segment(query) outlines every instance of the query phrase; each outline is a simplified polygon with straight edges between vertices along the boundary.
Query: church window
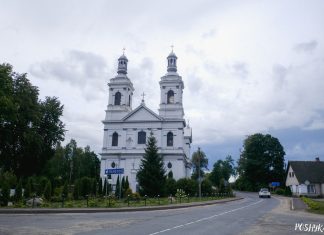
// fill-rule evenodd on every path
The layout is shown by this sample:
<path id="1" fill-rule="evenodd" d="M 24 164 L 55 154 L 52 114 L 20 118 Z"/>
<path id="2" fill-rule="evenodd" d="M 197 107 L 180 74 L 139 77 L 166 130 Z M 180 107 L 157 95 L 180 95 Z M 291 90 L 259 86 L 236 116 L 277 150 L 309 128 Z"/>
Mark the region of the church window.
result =
<path id="1" fill-rule="evenodd" d="M 172 168 L 172 163 L 170 162 L 168 162 L 167 166 L 169 169 Z"/>
<path id="2" fill-rule="evenodd" d="M 170 104 L 174 103 L 174 92 L 171 90 L 169 90 L 167 94 L 167 103 Z"/>
<path id="3" fill-rule="evenodd" d="M 130 107 L 131 104 L 131 96 L 129 94 L 129 96 L 128 103 Z"/>
<path id="4" fill-rule="evenodd" d="M 111 165 L 112 168 L 115 168 L 116 167 L 116 163 L 114 162 L 112 162 Z"/>
<path id="5" fill-rule="evenodd" d="M 173 146 L 173 133 L 172 132 L 168 132 L 167 137 L 167 146 Z"/>
<path id="6" fill-rule="evenodd" d="M 146 133 L 147 132 L 141 131 L 139 132 L 138 133 L 138 144 L 145 144 L 146 142 Z"/>
<path id="7" fill-rule="evenodd" d="M 120 92 L 116 92 L 115 95 L 115 100 L 114 105 L 120 105 L 121 101 L 121 93 Z"/>
<path id="8" fill-rule="evenodd" d="M 114 132 L 112 136 L 112 146 L 118 146 L 118 133 L 116 132 Z"/>

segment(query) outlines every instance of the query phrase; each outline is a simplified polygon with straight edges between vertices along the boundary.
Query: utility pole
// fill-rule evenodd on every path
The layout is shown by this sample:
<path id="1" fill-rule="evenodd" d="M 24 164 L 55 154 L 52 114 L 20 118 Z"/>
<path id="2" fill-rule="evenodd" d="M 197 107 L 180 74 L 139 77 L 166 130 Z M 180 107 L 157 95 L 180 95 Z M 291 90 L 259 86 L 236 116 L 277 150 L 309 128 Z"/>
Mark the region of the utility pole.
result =
<path id="1" fill-rule="evenodd" d="M 198 147 L 198 179 L 199 195 L 199 200 L 201 200 L 201 183 L 200 168 L 200 163 L 201 159 L 199 158 L 201 158 L 200 147 Z"/>

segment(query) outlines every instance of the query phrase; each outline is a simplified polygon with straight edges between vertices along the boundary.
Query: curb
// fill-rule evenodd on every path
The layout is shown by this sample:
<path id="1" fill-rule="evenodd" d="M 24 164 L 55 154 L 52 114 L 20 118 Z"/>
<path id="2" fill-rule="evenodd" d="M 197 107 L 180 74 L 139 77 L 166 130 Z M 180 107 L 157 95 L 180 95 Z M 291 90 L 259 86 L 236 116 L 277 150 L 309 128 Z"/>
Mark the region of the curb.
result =
<path id="1" fill-rule="evenodd" d="M 125 212 L 148 211 L 161 210 L 176 209 L 194 207 L 201 206 L 205 206 L 230 202 L 244 199 L 240 197 L 238 198 L 229 199 L 225 199 L 203 202 L 198 202 L 178 204 L 161 206 L 134 207 L 114 208 L 65 208 L 67 209 L 60 208 L 56 209 L 40 208 L 24 208 L 0 209 L 0 214 L 45 214 L 68 213 L 92 213 Z"/>

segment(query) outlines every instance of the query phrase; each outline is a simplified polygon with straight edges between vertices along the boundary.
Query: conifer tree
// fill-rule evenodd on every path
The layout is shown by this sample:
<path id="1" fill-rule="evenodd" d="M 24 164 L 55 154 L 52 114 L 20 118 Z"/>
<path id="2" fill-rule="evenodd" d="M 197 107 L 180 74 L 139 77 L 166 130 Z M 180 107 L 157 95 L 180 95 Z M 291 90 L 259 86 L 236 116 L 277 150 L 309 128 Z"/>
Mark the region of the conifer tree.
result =
<path id="1" fill-rule="evenodd" d="M 125 186 L 125 190 L 126 190 L 130 187 L 129 186 L 128 176 L 126 176 Z"/>
<path id="2" fill-rule="evenodd" d="M 98 195 L 100 196 L 105 194 L 101 191 L 103 191 L 102 188 L 103 190 L 102 185 L 102 179 L 100 176 L 99 180 L 98 191 Z"/>
<path id="3" fill-rule="evenodd" d="M 107 180 L 105 177 L 104 184 L 102 192 L 102 195 L 105 196 L 106 196 L 107 188 Z"/>
<path id="4" fill-rule="evenodd" d="M 159 195 L 161 196 L 165 195 L 166 176 L 165 175 L 166 171 L 165 170 L 162 156 L 158 154 L 158 149 L 156 145 L 156 140 L 152 132 L 151 133 L 148 139 L 143 158 L 141 160 L 140 168 L 137 174 L 137 179 L 139 183 L 140 187 L 140 191 L 142 195 L 155 196 Z"/>
<path id="5" fill-rule="evenodd" d="M 22 179 L 20 179 L 16 187 L 15 194 L 15 201 L 17 202 L 21 201 L 22 197 Z"/>
<path id="6" fill-rule="evenodd" d="M 125 178 L 123 175 L 121 183 L 121 198 L 124 198 L 124 192 L 126 191 L 125 184 Z"/>
<path id="7" fill-rule="evenodd" d="M 120 198 L 120 182 L 119 175 L 118 175 L 116 184 L 115 195 L 116 197 Z"/>

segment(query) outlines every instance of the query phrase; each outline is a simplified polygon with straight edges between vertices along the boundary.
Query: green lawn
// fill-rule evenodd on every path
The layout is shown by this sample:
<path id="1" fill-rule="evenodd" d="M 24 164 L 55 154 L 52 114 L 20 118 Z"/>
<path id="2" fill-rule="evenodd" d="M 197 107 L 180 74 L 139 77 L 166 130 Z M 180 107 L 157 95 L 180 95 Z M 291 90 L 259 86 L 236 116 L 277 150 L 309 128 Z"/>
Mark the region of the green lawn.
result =
<path id="1" fill-rule="evenodd" d="M 320 214 L 324 214 L 324 201 L 319 201 L 308 198 L 302 197 L 302 200 L 307 204 L 309 208 L 308 211 L 314 213 Z"/>

